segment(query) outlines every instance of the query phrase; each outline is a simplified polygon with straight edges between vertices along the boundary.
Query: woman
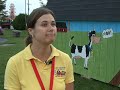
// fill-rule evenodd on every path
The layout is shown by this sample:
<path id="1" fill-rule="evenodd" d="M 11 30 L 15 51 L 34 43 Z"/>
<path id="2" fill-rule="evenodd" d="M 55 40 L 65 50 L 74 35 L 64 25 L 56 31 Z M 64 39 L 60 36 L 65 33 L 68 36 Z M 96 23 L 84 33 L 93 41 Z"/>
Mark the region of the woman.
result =
<path id="1" fill-rule="evenodd" d="M 34 10 L 33 10 L 28 19 L 27 25 L 27 29 L 29 34 L 26 40 L 26 43 L 27 47 L 23 50 L 9 59 L 9 60 L 6 67 L 5 76 L 4 89 L 9 90 L 74 90 L 74 86 L 73 84 L 74 80 L 73 73 L 73 69 L 71 61 L 68 55 L 57 49 L 51 44 L 55 39 L 57 32 L 56 27 L 56 23 L 54 17 L 54 15 L 52 11 L 46 8 L 38 8 Z"/>

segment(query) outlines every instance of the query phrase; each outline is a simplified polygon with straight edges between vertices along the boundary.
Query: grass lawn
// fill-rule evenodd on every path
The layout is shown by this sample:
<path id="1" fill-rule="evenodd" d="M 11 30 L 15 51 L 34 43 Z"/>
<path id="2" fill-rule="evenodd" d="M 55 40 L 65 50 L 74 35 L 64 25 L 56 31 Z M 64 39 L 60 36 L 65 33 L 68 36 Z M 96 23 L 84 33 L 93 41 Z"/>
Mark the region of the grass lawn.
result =
<path id="1" fill-rule="evenodd" d="M 4 33 L 4 36 L 0 36 L 1 37 L 8 39 L 8 41 L 4 43 L 11 44 L 16 44 L 12 46 L 0 46 L 0 90 L 3 90 L 4 77 L 4 73 L 6 65 L 7 62 L 10 57 L 20 51 L 25 47 L 24 40 L 27 33 L 25 31 L 21 32 L 21 37 L 17 38 L 16 38 L 12 36 L 12 32 L 10 30 L 6 30 Z M 87 78 L 82 77 L 78 74 L 75 74 L 75 90 L 120 90 L 120 88 L 104 83 L 102 83 L 102 82 L 90 79 L 85 79 Z M 65 53 L 69 53 L 69 49 L 66 48 L 67 45 L 68 47 L 68 43 L 66 42 L 64 42 L 64 38 L 65 40 L 64 36 L 67 34 L 63 33 L 58 33 L 58 35 L 57 39 L 54 44 L 58 49 L 61 49 L 61 50 L 67 52 Z M 68 40 L 71 35 L 71 34 L 69 35 L 65 36 L 69 38 L 66 40 Z M 62 44 L 64 43 L 63 47 L 61 48 L 60 48 L 61 44 Z M 0 44 L 4 44 L 2 43 L 0 43 Z M 86 41 L 85 43 L 87 43 Z"/>

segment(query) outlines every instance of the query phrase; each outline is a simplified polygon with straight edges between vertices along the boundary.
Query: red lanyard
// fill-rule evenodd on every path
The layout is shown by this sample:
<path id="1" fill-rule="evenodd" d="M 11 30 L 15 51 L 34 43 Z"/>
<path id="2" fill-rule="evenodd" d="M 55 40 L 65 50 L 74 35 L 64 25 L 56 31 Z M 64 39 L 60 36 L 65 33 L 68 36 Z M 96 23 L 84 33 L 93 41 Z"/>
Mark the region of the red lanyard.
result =
<path id="1" fill-rule="evenodd" d="M 34 59 L 32 59 L 30 60 L 34 71 L 37 79 L 38 79 L 39 85 L 40 85 L 42 90 L 45 90 L 45 88 L 43 84 L 42 80 L 38 71 L 35 64 Z M 52 90 L 53 88 L 54 75 L 55 61 L 55 57 L 52 58 L 51 72 L 50 81 L 50 85 L 49 90 Z"/>

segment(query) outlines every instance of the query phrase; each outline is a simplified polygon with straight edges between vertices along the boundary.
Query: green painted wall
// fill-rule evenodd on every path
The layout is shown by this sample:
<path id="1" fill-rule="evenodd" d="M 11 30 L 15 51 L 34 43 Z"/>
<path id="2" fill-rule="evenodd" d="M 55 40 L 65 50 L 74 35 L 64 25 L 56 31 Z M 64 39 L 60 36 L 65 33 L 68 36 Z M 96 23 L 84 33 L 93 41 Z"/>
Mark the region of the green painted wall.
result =
<path id="1" fill-rule="evenodd" d="M 82 59 L 77 60 L 77 65 L 74 65 L 74 72 L 78 73 L 86 77 L 91 78 L 102 81 L 108 83 L 109 83 L 116 74 L 120 69 L 120 33 L 114 33 L 113 37 L 109 38 L 106 39 L 102 38 L 101 33 L 97 33 L 97 36 L 101 37 L 101 40 L 99 44 L 93 44 L 93 48 L 90 59 L 89 59 L 88 63 L 88 67 L 89 69 L 87 70 L 83 68 L 84 59 L 80 58 Z M 65 33 L 63 32 L 59 32 L 57 36 L 57 39 L 54 44 L 57 48 L 65 52 L 71 56 L 70 52 L 69 41 L 71 37 L 71 36 L 75 36 L 75 38 L 73 40 L 74 43 L 78 45 L 81 45 L 88 44 L 88 32 L 69 32 Z"/>

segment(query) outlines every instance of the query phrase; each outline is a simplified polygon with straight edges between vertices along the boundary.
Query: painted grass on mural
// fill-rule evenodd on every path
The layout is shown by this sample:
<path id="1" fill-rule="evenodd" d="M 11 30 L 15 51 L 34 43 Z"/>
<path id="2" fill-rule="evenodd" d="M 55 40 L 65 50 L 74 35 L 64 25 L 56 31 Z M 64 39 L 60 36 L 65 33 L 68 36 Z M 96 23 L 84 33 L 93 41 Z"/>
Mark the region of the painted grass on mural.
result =
<path id="1" fill-rule="evenodd" d="M 97 33 L 97 36 L 101 37 L 101 40 L 99 44 L 93 44 L 92 49 L 91 56 L 88 62 L 88 70 L 85 70 L 83 67 L 84 59 L 80 58 L 81 59 L 77 60 L 77 64 L 75 65 L 74 66 L 74 70 L 75 72 L 80 74 L 84 76 L 89 78 L 93 78 L 97 80 L 103 81 L 104 82 L 109 83 L 115 75 L 120 69 L 120 62 L 119 58 L 120 58 L 119 52 L 120 48 L 120 43 L 118 42 L 120 38 L 120 37 L 119 33 L 114 33 L 113 37 L 104 39 L 103 37 L 102 39 L 102 35 L 101 33 Z M 67 53 L 71 56 L 70 53 L 69 41 L 72 36 L 74 36 L 75 37 L 72 42 L 75 44 L 80 45 L 88 44 L 89 43 L 88 36 L 88 32 L 69 32 L 67 33 L 58 33 L 58 36 L 56 42 L 54 43 L 56 47 L 63 51 Z"/>

